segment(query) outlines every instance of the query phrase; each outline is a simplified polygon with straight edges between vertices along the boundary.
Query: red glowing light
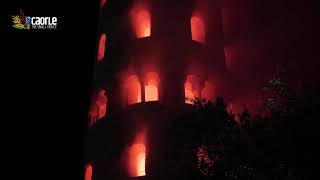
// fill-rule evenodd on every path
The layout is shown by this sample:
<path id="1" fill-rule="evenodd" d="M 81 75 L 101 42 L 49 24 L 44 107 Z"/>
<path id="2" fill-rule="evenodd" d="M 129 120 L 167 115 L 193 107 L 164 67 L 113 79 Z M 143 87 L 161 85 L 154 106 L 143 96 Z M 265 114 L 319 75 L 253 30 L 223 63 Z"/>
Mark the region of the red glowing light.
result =
<path id="1" fill-rule="evenodd" d="M 96 121 L 102 118 L 106 115 L 107 103 L 107 96 L 105 94 L 105 90 L 100 90 L 96 97 L 95 98 L 93 103 L 91 104 L 89 112 L 90 125 L 92 125 L 96 123 Z"/>
<path id="2" fill-rule="evenodd" d="M 97 117 L 97 115 L 98 109 L 96 104 L 92 104 L 90 107 L 89 114 L 90 126 L 91 126 L 96 123 Z"/>
<path id="3" fill-rule="evenodd" d="M 213 175 L 212 169 L 211 168 L 214 164 L 217 161 L 221 159 L 221 158 L 218 151 L 216 151 L 220 148 L 210 145 L 202 145 L 196 149 L 197 162 L 197 166 L 201 174 L 205 176 L 212 175 Z"/>
<path id="4" fill-rule="evenodd" d="M 136 136 L 134 143 L 129 149 L 129 173 L 131 177 L 144 176 L 146 175 L 145 168 L 146 149 L 145 146 L 145 133 L 143 132 L 139 134 Z"/>
<path id="5" fill-rule="evenodd" d="M 127 89 L 127 102 L 128 104 L 132 104 L 141 102 L 141 85 L 139 80 L 137 76 L 135 75 L 133 75 L 128 78 L 126 83 Z"/>
<path id="6" fill-rule="evenodd" d="M 188 74 L 187 79 L 184 85 L 185 87 L 185 96 L 186 98 L 185 103 L 189 104 L 193 104 L 193 102 L 191 100 L 197 97 L 199 97 L 199 82 L 197 78 L 195 78 L 197 77 L 193 75 L 189 75 Z"/>
<path id="7" fill-rule="evenodd" d="M 159 80 L 158 75 L 157 73 L 151 72 L 152 73 L 148 73 L 146 77 L 145 94 L 145 101 L 158 101 L 158 84 Z"/>
<path id="8" fill-rule="evenodd" d="M 107 104 L 107 98 L 105 94 L 105 90 L 101 90 L 98 95 L 97 98 L 96 105 L 97 103 L 98 109 L 98 113 L 97 118 L 100 119 L 105 116 L 106 112 Z"/>
<path id="9" fill-rule="evenodd" d="M 186 98 L 185 103 L 190 104 L 192 104 L 192 102 L 193 101 L 189 100 L 194 98 L 193 90 L 192 92 L 192 86 L 190 82 L 186 82 L 185 85 L 185 96 L 187 99 Z"/>
<path id="10" fill-rule="evenodd" d="M 145 99 L 146 103 L 148 101 L 157 101 L 158 99 L 158 90 L 156 86 L 152 85 L 149 85 L 145 86 Z"/>
<path id="11" fill-rule="evenodd" d="M 197 17 L 198 16 L 193 16 L 191 19 L 191 26 L 192 40 L 193 40 L 203 43 L 205 42 L 205 31 L 204 24 L 201 18 Z"/>
<path id="12" fill-rule="evenodd" d="M 85 180 L 91 180 L 92 178 L 92 167 L 90 164 L 86 166 L 85 175 Z"/>
<path id="13" fill-rule="evenodd" d="M 106 39 L 106 35 L 104 34 L 102 34 L 100 38 L 99 45 L 98 54 L 98 58 L 97 56 L 98 61 L 101 61 L 104 57 L 105 51 Z"/>
<path id="14" fill-rule="evenodd" d="M 201 98 L 208 100 L 209 100 L 213 101 L 214 99 L 214 88 L 212 84 L 208 81 L 205 81 L 205 83 L 204 87 L 201 92 Z"/>
<path id="15" fill-rule="evenodd" d="M 135 33 L 137 38 L 141 38 L 150 36 L 151 34 L 151 20 L 149 11 L 146 10 L 146 8 L 140 7 L 137 6 L 132 9 L 130 13 L 131 18 L 131 22 Z"/>
<path id="16" fill-rule="evenodd" d="M 107 1 L 108 0 L 100 0 L 100 8 L 104 8 L 103 7 Z"/>

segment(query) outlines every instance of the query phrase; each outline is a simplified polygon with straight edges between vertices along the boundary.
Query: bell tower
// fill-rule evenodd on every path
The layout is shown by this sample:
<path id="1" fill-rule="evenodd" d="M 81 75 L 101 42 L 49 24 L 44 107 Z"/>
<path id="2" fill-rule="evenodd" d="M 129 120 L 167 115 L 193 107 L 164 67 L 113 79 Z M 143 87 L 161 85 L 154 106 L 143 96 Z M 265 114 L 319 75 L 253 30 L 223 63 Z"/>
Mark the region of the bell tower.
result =
<path id="1" fill-rule="evenodd" d="M 219 89 L 216 85 L 216 80 L 225 69 L 224 58 L 223 34 L 218 3 L 214 0 L 107 0 L 101 8 L 101 20 L 98 44 L 98 51 L 94 73 L 92 104 L 90 110 L 90 122 L 92 131 L 101 131 L 94 141 L 96 144 L 89 147 L 87 162 L 91 165 L 92 177 L 120 179 L 138 176 L 147 176 L 166 174 L 170 171 L 170 166 L 163 167 L 163 162 L 170 161 L 166 154 L 171 148 L 165 144 L 170 138 L 165 133 L 169 128 L 172 120 L 193 108 L 192 103 L 189 99 L 198 97 L 213 100 L 219 93 Z M 108 172 L 95 170 L 108 168 L 108 166 L 117 167 L 118 175 Z M 108 162 L 102 158 L 111 156 L 115 162 Z M 109 136 L 119 139 L 120 143 L 110 140 Z M 119 130 L 109 129 L 112 121 L 117 129 Z M 104 149 L 100 146 L 106 147 L 106 152 L 94 149 Z M 120 151 L 110 151 L 116 148 Z M 104 142 L 103 146 L 97 142 Z M 124 177 L 117 176 L 124 173 Z"/>

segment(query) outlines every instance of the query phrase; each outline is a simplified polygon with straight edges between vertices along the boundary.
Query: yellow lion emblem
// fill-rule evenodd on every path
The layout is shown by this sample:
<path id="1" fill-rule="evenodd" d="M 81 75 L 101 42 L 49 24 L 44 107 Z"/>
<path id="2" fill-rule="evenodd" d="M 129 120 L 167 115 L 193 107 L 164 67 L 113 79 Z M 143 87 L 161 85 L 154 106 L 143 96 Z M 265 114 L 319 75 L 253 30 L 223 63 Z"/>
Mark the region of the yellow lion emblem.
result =
<path id="1" fill-rule="evenodd" d="M 13 27 L 19 29 L 26 29 L 24 24 L 22 24 L 19 16 L 18 15 L 16 16 L 12 16 L 13 20 Z"/>

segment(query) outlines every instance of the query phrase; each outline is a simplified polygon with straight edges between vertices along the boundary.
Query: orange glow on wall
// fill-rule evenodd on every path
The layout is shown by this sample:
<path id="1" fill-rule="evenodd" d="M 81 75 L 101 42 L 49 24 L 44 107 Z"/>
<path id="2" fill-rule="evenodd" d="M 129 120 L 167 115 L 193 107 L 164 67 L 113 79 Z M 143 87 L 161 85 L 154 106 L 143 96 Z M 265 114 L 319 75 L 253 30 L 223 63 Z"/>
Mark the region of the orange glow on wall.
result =
<path id="1" fill-rule="evenodd" d="M 187 99 L 186 98 L 185 103 L 189 104 L 193 104 L 191 100 L 189 100 L 197 97 L 199 97 L 199 82 L 197 78 L 195 78 L 197 77 L 193 75 L 189 75 L 188 74 L 187 79 L 184 85 L 185 87 L 185 96 Z"/>
<path id="2" fill-rule="evenodd" d="M 149 85 L 145 86 L 145 100 L 146 102 L 151 101 L 157 101 L 158 99 L 158 90 L 157 86 L 152 85 Z"/>
<path id="3" fill-rule="evenodd" d="M 201 92 L 201 98 L 208 100 L 209 100 L 213 101 L 214 99 L 214 88 L 212 84 L 213 83 L 208 82 L 210 81 L 205 81 L 205 84 Z"/>
<path id="4" fill-rule="evenodd" d="M 138 148 L 142 150 L 139 150 L 140 152 L 137 157 L 137 162 L 138 160 L 137 164 L 138 168 L 137 166 L 137 174 L 138 176 L 142 176 L 146 175 L 145 170 L 145 159 L 146 161 L 145 157 L 146 157 L 145 149 L 144 145 L 140 148 Z"/>
<path id="5" fill-rule="evenodd" d="M 144 7 L 142 6 L 135 6 L 130 12 L 130 17 L 132 26 L 134 31 L 137 38 L 141 38 L 150 36 L 151 34 L 151 19 L 149 11 Z"/>
<path id="6" fill-rule="evenodd" d="M 145 133 L 143 132 L 137 135 L 132 146 L 130 146 L 129 151 L 129 164 L 128 162 L 129 168 L 129 174 L 131 177 L 144 176 L 146 175 L 145 168 L 146 157 L 145 138 Z"/>
<path id="7" fill-rule="evenodd" d="M 145 152 L 145 148 L 144 144 L 135 144 L 131 146 L 130 149 L 129 162 L 130 160 L 129 167 L 130 175 L 131 177 L 142 176 L 146 175 L 145 170 L 145 158 L 146 154 Z"/>
<path id="8" fill-rule="evenodd" d="M 159 79 L 158 74 L 154 72 L 151 72 L 147 74 L 145 84 L 145 101 L 158 101 L 158 87 Z"/>
<path id="9" fill-rule="evenodd" d="M 105 51 L 106 39 L 106 35 L 104 34 L 102 34 L 99 41 L 98 53 L 97 60 L 98 58 L 98 62 L 102 60 L 104 57 Z"/>
<path id="10" fill-rule="evenodd" d="M 86 166 L 85 173 L 85 180 L 92 180 L 92 167 L 90 164 Z"/>
<path id="11" fill-rule="evenodd" d="M 126 82 L 127 101 L 128 104 L 132 104 L 141 102 L 141 85 L 139 80 L 137 76 L 135 75 L 133 75 L 129 77 Z"/>
<path id="12" fill-rule="evenodd" d="M 203 43 L 205 42 L 205 30 L 204 23 L 201 18 L 200 18 L 196 16 L 192 16 L 191 21 L 191 28 L 192 40 L 197 41 Z"/>
<path id="13" fill-rule="evenodd" d="M 190 104 L 192 104 L 192 102 L 193 101 L 189 100 L 194 98 L 194 95 L 192 91 L 192 84 L 190 82 L 186 82 L 185 85 L 185 97 L 189 99 L 187 99 L 186 98 L 185 103 Z"/>

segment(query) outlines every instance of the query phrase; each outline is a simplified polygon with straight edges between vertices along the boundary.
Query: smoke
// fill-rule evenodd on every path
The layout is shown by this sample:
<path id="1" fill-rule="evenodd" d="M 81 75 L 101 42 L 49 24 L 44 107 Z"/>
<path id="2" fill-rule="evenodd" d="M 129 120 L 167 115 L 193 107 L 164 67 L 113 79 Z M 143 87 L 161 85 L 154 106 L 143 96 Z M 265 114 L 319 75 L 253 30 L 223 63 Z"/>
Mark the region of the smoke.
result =
<path id="1" fill-rule="evenodd" d="M 221 1 L 222 19 L 225 43 L 226 66 L 229 72 L 231 85 L 229 87 L 231 97 L 231 101 L 237 112 L 245 103 L 251 112 L 254 112 L 259 100 L 259 91 L 265 84 L 275 71 L 276 67 L 281 66 L 284 70 L 290 84 L 294 89 L 303 79 L 313 79 L 315 84 L 317 78 L 310 73 L 305 72 L 316 72 L 315 64 L 315 60 L 318 55 L 311 49 L 316 49 L 311 45 L 312 23 L 310 20 L 311 16 L 309 12 L 311 8 L 308 3 L 303 4 L 285 0 L 277 1 L 273 0 L 269 1 L 258 1 L 248 0 L 242 1 L 227 0 Z"/>

